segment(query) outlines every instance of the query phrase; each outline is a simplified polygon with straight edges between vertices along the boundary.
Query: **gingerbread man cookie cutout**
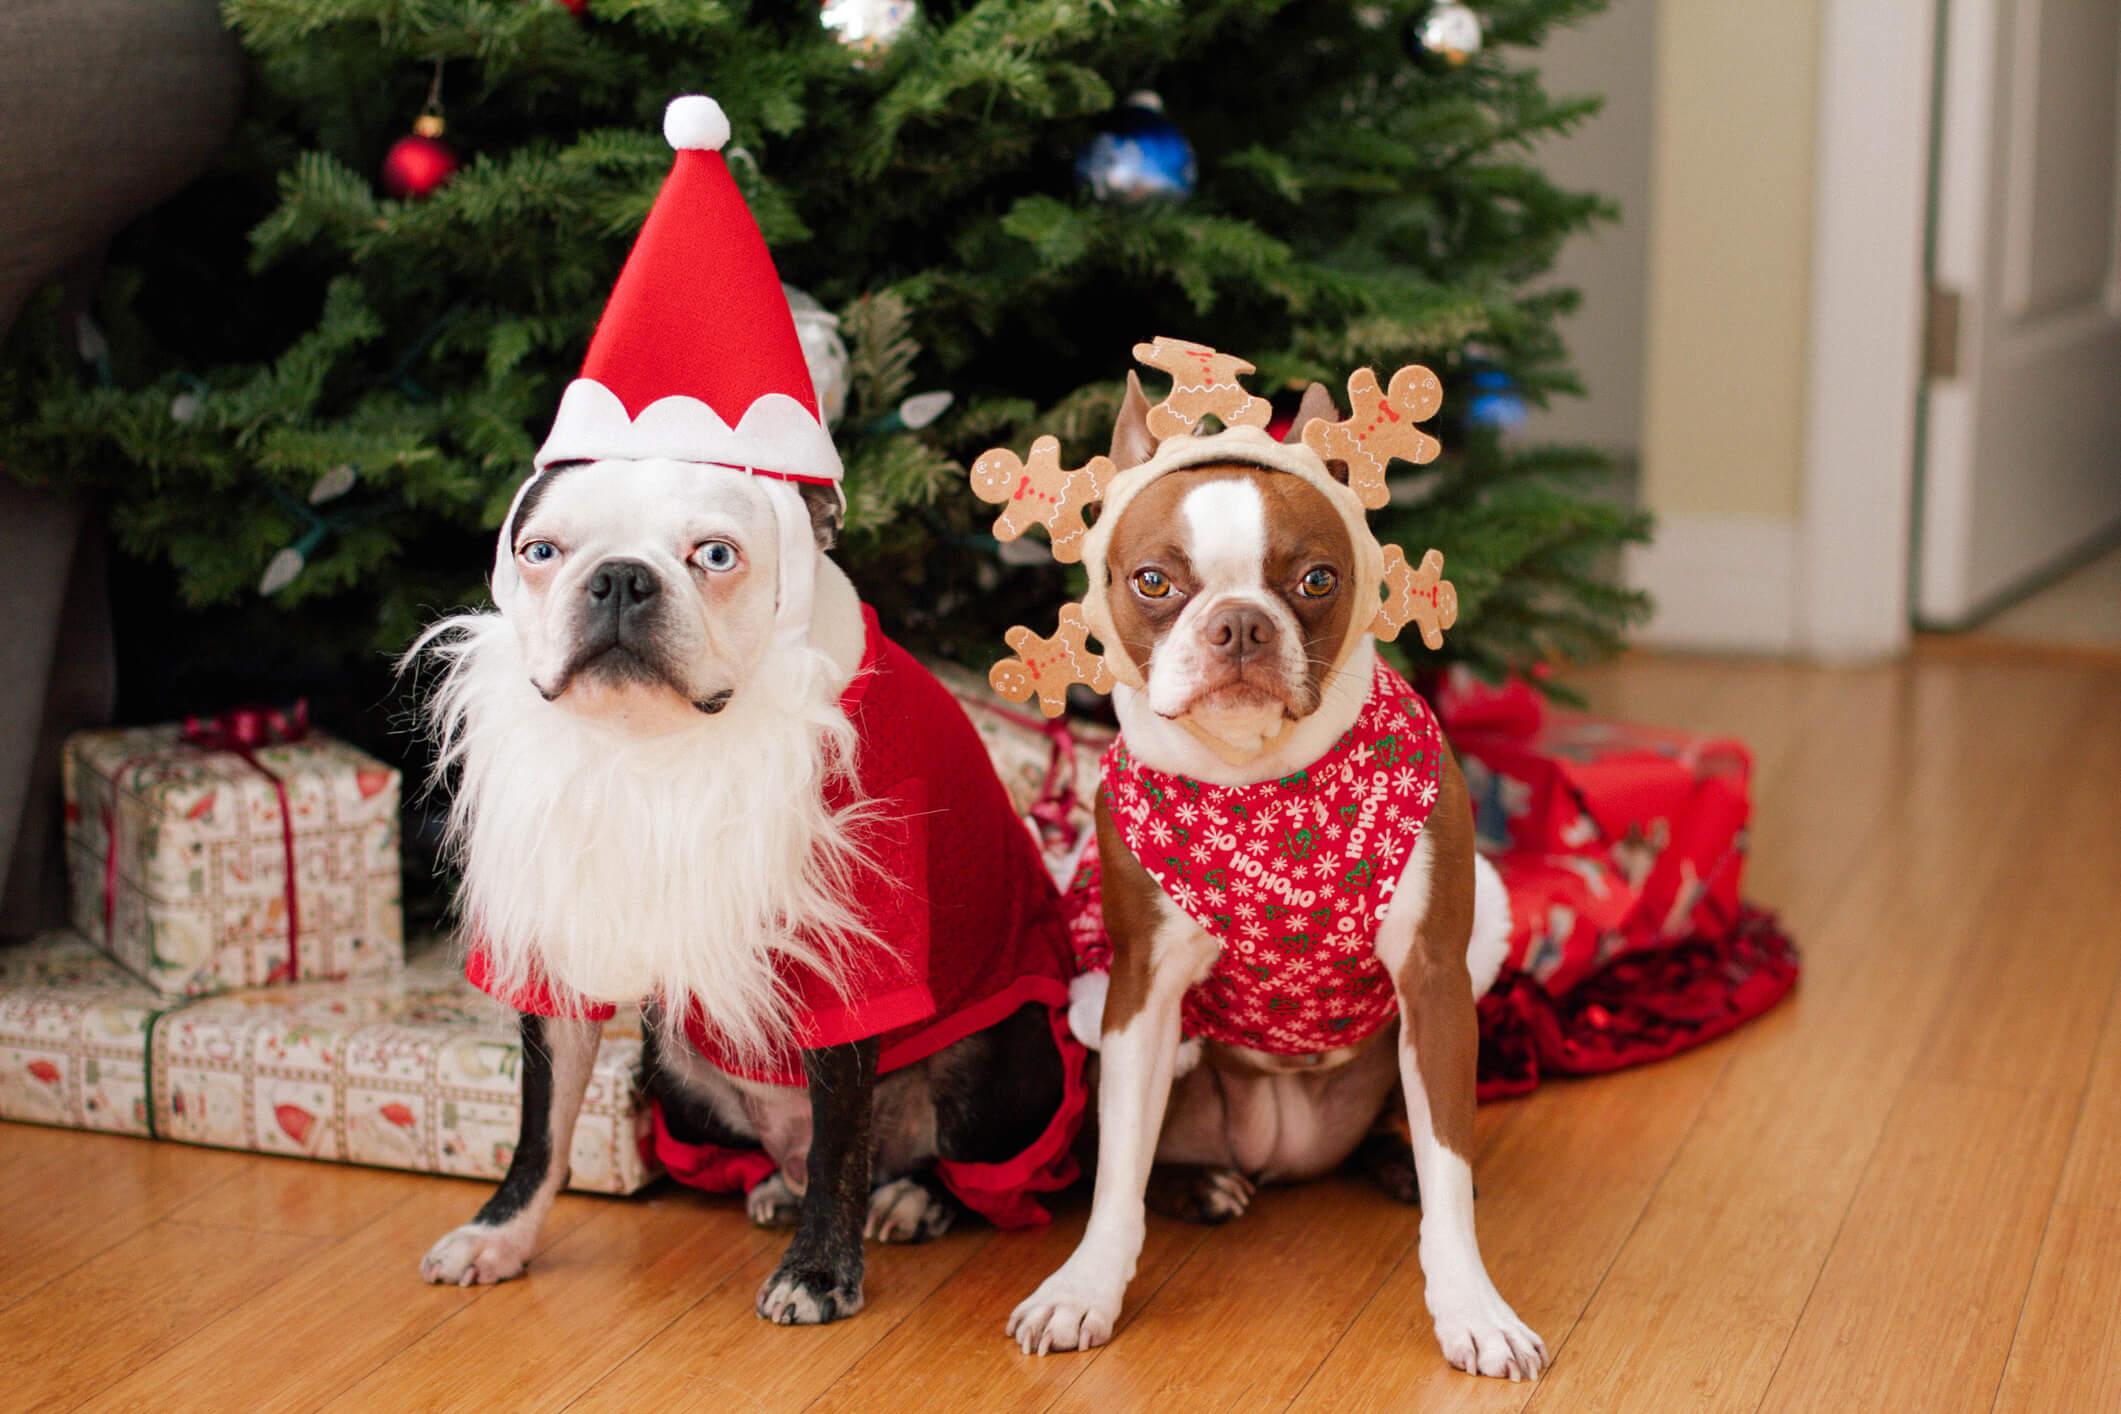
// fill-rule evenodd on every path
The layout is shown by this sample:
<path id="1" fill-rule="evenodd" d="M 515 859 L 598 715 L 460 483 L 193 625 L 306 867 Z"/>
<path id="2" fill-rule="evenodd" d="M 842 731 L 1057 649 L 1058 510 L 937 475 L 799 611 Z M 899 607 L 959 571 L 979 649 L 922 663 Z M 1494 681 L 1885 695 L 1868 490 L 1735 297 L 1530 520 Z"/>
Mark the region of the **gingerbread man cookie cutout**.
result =
<path id="1" fill-rule="evenodd" d="M 1384 505 L 1389 498 L 1385 469 L 1394 457 L 1418 464 L 1432 461 L 1441 451 L 1441 443 L 1414 425 L 1435 415 L 1443 400 L 1440 382 L 1430 370 L 1420 365 L 1407 365 L 1393 375 L 1388 389 L 1381 389 L 1372 369 L 1358 369 L 1347 381 L 1353 415 L 1341 422 L 1314 421 L 1304 428 L 1303 443 L 1324 460 L 1345 462 L 1349 469 L 1349 485 L 1367 510 Z"/>
<path id="2" fill-rule="evenodd" d="M 992 449 L 975 460 L 970 473 L 971 488 L 981 500 L 1005 507 L 992 526 L 996 538 L 1005 541 L 1015 540 L 1034 524 L 1047 527 L 1055 560 L 1068 564 L 1080 561 L 1086 528 L 1082 513 L 1100 501 L 1116 469 L 1108 457 L 1098 456 L 1073 471 L 1060 466 L 1060 440 L 1049 435 L 1034 440 L 1027 460 L 1006 448 Z"/>
<path id="3" fill-rule="evenodd" d="M 1243 425 L 1265 428 L 1271 417 L 1271 405 L 1264 399 L 1253 397 L 1238 380 L 1255 369 L 1251 363 L 1198 343 L 1158 335 L 1154 342 L 1135 345 L 1133 356 L 1144 365 L 1167 373 L 1173 380 L 1171 391 L 1164 401 L 1151 408 L 1147 416 L 1148 431 L 1159 441 L 1193 431 L 1204 416 L 1213 414 L 1226 428 Z"/>
<path id="4" fill-rule="evenodd" d="M 1103 658 L 1087 648 L 1088 625 L 1080 605 L 1071 603 L 1062 607 L 1054 636 L 1042 638 L 1025 626 L 1011 627 L 1004 638 L 1017 655 L 994 664 L 988 678 L 995 691 L 1009 701 L 1023 701 L 1035 694 L 1044 717 L 1058 717 L 1065 709 L 1067 688 L 1078 681 L 1099 693 L 1110 693 L 1114 680 Z"/>
<path id="5" fill-rule="evenodd" d="M 1393 642 L 1408 622 L 1418 624 L 1424 644 L 1432 651 L 1442 648 L 1445 630 L 1455 625 L 1458 603 L 1455 587 L 1441 577 L 1444 560 L 1440 550 L 1428 549 L 1418 568 L 1410 566 L 1401 547 L 1387 544 L 1384 549 L 1384 598 L 1370 629 L 1380 641 Z"/>

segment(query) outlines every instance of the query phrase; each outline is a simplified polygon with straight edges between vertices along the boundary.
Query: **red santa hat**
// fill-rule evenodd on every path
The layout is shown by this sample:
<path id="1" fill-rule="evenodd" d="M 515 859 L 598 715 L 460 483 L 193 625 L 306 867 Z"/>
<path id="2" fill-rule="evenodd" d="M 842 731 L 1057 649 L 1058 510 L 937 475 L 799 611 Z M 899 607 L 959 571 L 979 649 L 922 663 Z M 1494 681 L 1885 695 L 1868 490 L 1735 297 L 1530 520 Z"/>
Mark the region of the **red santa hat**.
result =
<path id="1" fill-rule="evenodd" d="M 823 420 L 786 297 L 769 251 L 721 153 L 731 130 L 719 105 L 707 96 L 676 97 L 666 108 L 663 133 L 676 152 L 673 166 L 625 264 L 589 348 L 579 377 L 566 389 L 549 436 L 535 461 L 540 470 L 560 461 L 661 457 L 726 466 L 784 479 L 836 485 L 843 469 Z"/>
<path id="2" fill-rule="evenodd" d="M 731 129 L 714 99 L 689 94 L 670 101 L 664 116 L 664 135 L 677 155 L 618 279 L 577 378 L 564 391 L 554 422 L 515 504 L 546 469 L 565 462 L 664 458 L 771 478 L 782 551 L 777 621 L 782 638 L 800 638 L 808 629 L 815 559 L 810 518 L 792 481 L 839 487 L 844 472 L 821 412 L 785 293 L 765 242 L 721 153 Z M 506 611 L 521 582 L 514 565 L 512 506 L 497 545 L 493 586 L 496 602 Z"/>

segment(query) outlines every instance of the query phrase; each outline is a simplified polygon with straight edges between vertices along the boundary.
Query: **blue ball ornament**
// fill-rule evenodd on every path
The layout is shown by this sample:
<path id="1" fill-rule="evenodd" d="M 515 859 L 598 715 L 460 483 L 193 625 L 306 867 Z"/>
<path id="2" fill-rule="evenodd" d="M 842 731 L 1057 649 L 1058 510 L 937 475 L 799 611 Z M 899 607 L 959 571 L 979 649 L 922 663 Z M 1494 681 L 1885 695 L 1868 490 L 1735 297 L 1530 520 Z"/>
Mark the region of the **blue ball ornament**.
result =
<path id="1" fill-rule="evenodd" d="M 1497 369 L 1482 369 L 1472 373 L 1470 380 L 1472 391 L 1467 403 L 1466 416 L 1468 422 L 1507 431 L 1522 425 L 1527 415 L 1527 407 L 1514 379 L 1507 372 Z"/>
<path id="2" fill-rule="evenodd" d="M 1108 125 L 1085 145 L 1076 158 L 1076 179 L 1100 201 L 1131 204 L 1160 200 L 1183 200 L 1195 192 L 1198 176 L 1194 150 L 1182 130 L 1164 115 L 1162 100 L 1152 92 L 1132 94 Z"/>

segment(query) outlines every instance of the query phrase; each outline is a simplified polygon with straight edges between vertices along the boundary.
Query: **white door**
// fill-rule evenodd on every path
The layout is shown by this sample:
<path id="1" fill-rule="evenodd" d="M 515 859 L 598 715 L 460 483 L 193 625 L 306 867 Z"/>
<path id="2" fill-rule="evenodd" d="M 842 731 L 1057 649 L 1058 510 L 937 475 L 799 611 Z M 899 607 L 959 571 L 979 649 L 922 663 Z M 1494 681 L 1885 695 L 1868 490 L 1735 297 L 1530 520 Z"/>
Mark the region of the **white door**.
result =
<path id="1" fill-rule="evenodd" d="M 1962 626 L 2121 526 L 2121 93 L 2121 0 L 1948 0 L 1945 23 L 1935 214 L 1933 346 L 1916 541 L 1915 604 L 1918 621 L 1935 626 Z"/>

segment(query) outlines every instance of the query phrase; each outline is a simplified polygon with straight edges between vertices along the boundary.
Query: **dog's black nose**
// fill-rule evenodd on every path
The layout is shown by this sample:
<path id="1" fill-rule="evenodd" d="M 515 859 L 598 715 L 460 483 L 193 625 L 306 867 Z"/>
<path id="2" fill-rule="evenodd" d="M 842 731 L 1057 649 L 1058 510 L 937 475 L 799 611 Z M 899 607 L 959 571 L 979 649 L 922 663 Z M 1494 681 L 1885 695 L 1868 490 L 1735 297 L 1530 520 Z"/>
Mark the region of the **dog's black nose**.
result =
<path id="1" fill-rule="evenodd" d="M 616 558 L 598 564 L 585 585 L 589 600 L 599 605 L 614 605 L 621 614 L 645 604 L 656 597 L 660 589 L 660 581 L 650 567 L 639 560 Z"/>
<path id="2" fill-rule="evenodd" d="M 1273 621 L 1260 607 L 1244 604 L 1231 604 L 1217 610 L 1203 623 L 1201 631 L 1204 642 L 1216 655 L 1241 661 L 1257 656 L 1276 642 L 1277 630 Z"/>

